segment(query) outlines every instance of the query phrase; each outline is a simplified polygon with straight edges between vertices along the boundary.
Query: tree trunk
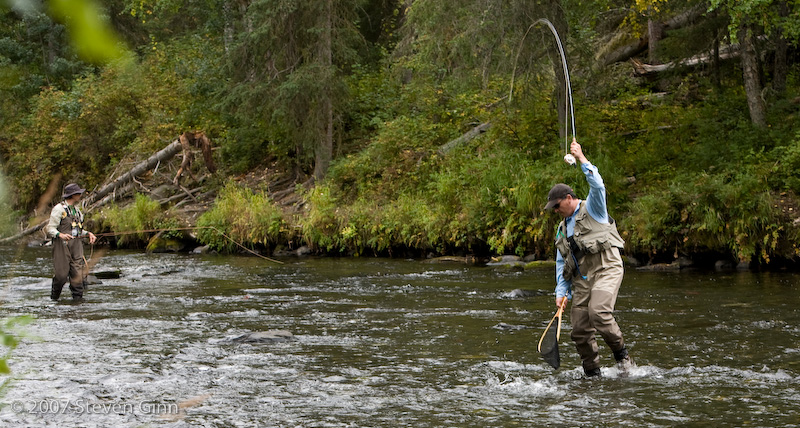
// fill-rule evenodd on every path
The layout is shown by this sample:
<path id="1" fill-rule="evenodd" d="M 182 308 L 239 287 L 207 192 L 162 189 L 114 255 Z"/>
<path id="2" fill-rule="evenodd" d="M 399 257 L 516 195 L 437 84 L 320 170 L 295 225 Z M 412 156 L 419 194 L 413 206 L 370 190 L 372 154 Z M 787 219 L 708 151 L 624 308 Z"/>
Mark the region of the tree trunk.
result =
<path id="1" fill-rule="evenodd" d="M 716 29 L 715 33 L 713 45 L 712 78 L 713 83 L 717 90 L 721 90 L 721 75 L 720 46 L 720 42 L 719 31 Z"/>
<path id="2" fill-rule="evenodd" d="M 638 54 L 648 48 L 649 40 L 649 36 L 645 34 L 637 40 L 609 52 L 606 48 L 599 51 L 606 52 L 598 55 L 598 63 L 602 66 L 606 66 L 618 62 L 625 61 Z M 702 3 L 688 9 L 672 18 L 665 21 L 662 25 L 662 32 L 682 28 L 689 24 L 706 12 L 706 9 Z"/>
<path id="3" fill-rule="evenodd" d="M 741 44 L 741 51 L 742 71 L 745 90 L 751 119 L 752 123 L 759 127 L 766 127 L 766 109 L 765 104 L 761 96 L 762 88 L 759 72 L 758 59 L 755 44 L 755 38 L 749 25 L 744 21 L 740 27 L 738 33 L 738 37 Z"/>
<path id="4" fill-rule="evenodd" d="M 783 33 L 783 27 L 778 27 L 775 32 L 775 53 L 772 86 L 774 90 L 777 94 L 782 95 L 786 88 L 786 82 L 788 71 L 788 43 Z M 779 14 L 783 19 L 789 15 L 789 7 L 787 2 L 783 1 L 778 4 Z"/>
<path id="5" fill-rule="evenodd" d="M 648 19 L 648 37 L 649 41 L 648 46 L 648 64 L 655 65 L 662 64 L 658 56 L 657 50 L 661 40 L 664 36 L 664 25 L 660 22 L 652 19 Z"/>
<path id="6" fill-rule="evenodd" d="M 322 111 L 323 131 L 321 134 L 321 140 L 316 152 L 314 175 L 316 180 L 321 180 L 327 172 L 332 158 L 333 150 L 333 117 L 332 94 L 326 89 L 322 95 L 323 98 L 321 104 Z M 323 64 L 328 73 L 333 73 L 332 48 L 332 15 L 333 13 L 332 0 L 325 0 L 325 24 L 321 44 L 321 55 Z"/>
<path id="7" fill-rule="evenodd" d="M 438 151 L 439 155 L 444 156 L 448 154 L 452 150 L 456 148 L 462 144 L 470 141 L 488 130 L 491 126 L 491 122 L 485 122 L 473 128 L 469 131 L 455 139 L 448 142 L 439 147 Z"/>
<path id="8" fill-rule="evenodd" d="M 323 119 L 325 122 L 325 128 L 324 132 L 321 136 L 321 140 L 320 144 L 317 148 L 316 153 L 314 176 L 315 180 L 321 180 L 326 174 L 332 160 L 333 144 L 333 111 L 330 96 L 326 94 L 323 103 Z"/>
<path id="9" fill-rule="evenodd" d="M 658 65 L 646 64 L 633 58 L 631 60 L 636 76 L 644 76 L 659 73 L 678 67 L 692 67 L 709 63 L 713 63 L 715 67 L 719 67 L 719 61 L 723 59 L 729 59 L 740 55 L 740 47 L 733 45 L 728 45 L 721 49 L 716 44 L 713 53 L 696 55 L 692 57 L 681 60 Z"/>
<path id="10" fill-rule="evenodd" d="M 224 25 L 223 34 L 223 45 L 226 56 L 229 56 L 233 45 L 235 32 L 234 23 L 235 21 L 232 9 L 233 9 L 231 3 L 236 0 L 225 0 L 222 5 Z"/>

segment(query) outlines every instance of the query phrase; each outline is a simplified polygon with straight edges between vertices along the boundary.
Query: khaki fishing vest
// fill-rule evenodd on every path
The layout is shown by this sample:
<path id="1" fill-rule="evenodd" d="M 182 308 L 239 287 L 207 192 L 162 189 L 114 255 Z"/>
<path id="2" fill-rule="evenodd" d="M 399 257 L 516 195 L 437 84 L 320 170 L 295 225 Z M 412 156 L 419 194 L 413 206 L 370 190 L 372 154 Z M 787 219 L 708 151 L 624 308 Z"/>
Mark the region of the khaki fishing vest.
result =
<path id="1" fill-rule="evenodd" d="M 571 280 L 579 271 L 584 274 L 592 270 L 595 266 L 583 265 L 591 260 L 599 260 L 599 258 L 584 259 L 585 254 L 595 254 L 615 247 L 620 249 L 624 248 L 624 242 L 617 230 L 615 221 L 609 216 L 609 223 L 600 223 L 589 215 L 585 202 L 582 202 L 575 216 L 574 236 L 567 238 L 566 221 L 562 220 L 558 227 L 556 242 L 556 247 L 561 254 L 565 262 L 563 273 L 564 279 Z"/>
<path id="2" fill-rule="evenodd" d="M 72 235 L 76 237 L 80 237 L 83 236 L 83 228 L 82 224 L 83 216 L 81 212 L 75 207 L 62 202 L 64 209 L 61 220 L 57 228 L 58 232 Z"/>

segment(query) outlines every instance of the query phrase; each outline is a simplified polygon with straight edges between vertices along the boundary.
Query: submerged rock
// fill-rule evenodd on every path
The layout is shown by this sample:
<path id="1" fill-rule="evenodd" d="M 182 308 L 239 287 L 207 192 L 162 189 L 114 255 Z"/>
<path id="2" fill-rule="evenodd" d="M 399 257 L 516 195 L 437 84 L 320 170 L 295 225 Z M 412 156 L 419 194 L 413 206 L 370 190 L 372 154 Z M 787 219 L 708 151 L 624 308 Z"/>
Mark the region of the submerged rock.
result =
<path id="1" fill-rule="evenodd" d="M 514 267 L 524 268 L 525 264 L 520 257 L 511 255 L 505 255 L 500 257 L 494 257 L 491 261 L 487 263 L 487 266 L 500 266 L 509 267 L 516 268 Z"/>
<path id="2" fill-rule="evenodd" d="M 539 268 L 544 267 L 555 267 L 556 262 L 553 260 L 537 260 L 535 261 L 529 262 L 525 264 L 525 269 Z"/>
<path id="3" fill-rule="evenodd" d="M 196 248 L 192 250 L 192 254 L 208 254 L 212 252 L 210 245 L 203 245 L 205 246 L 196 247 Z"/>
<path id="4" fill-rule="evenodd" d="M 546 292 L 539 290 L 531 290 L 515 289 L 511 291 L 503 294 L 502 293 L 502 297 L 511 299 L 518 298 L 523 298 L 539 296 L 546 294 Z"/>
<path id="5" fill-rule="evenodd" d="M 424 263 L 428 263 L 432 264 L 437 263 L 461 263 L 473 265 L 479 263 L 479 259 L 477 257 L 470 255 L 465 256 L 445 256 L 429 258 L 421 262 Z"/>
<path id="6" fill-rule="evenodd" d="M 306 246 L 302 246 L 296 250 L 295 253 L 298 256 L 305 256 L 309 255 L 313 253 L 313 251 L 310 247 Z"/>
<path id="7" fill-rule="evenodd" d="M 513 325 L 502 322 L 501 322 L 492 327 L 495 329 L 502 330 L 507 330 L 509 331 L 526 329 L 530 328 L 530 327 L 522 325 Z"/>
<path id="8" fill-rule="evenodd" d="M 176 239 L 166 238 L 162 238 L 158 236 L 155 236 L 149 240 L 146 250 L 149 253 L 155 253 L 178 252 L 183 250 L 186 245 L 181 241 Z"/>
<path id="9" fill-rule="evenodd" d="M 283 247 L 285 248 L 277 248 L 273 251 L 272 256 L 275 257 L 286 257 L 296 255 L 294 251 L 289 249 L 288 247 Z"/>
<path id="10" fill-rule="evenodd" d="M 642 271 L 679 271 L 681 268 L 677 261 L 672 263 L 666 264 L 667 263 L 651 264 L 647 265 L 638 267 L 635 269 Z"/>
<path id="11" fill-rule="evenodd" d="M 85 279 L 84 282 L 85 285 L 93 285 L 102 284 L 102 281 L 99 280 L 97 276 L 89 274 Z"/>
<path id="12" fill-rule="evenodd" d="M 110 270 L 108 271 L 102 271 L 94 272 L 94 276 L 99 279 L 116 279 L 121 277 L 121 271 L 119 270 Z"/>
<path id="13" fill-rule="evenodd" d="M 728 260 L 718 260 L 717 262 L 716 260 L 714 267 L 716 271 L 720 272 L 725 271 L 729 271 L 735 269 L 736 266 L 732 261 Z"/>
<path id="14" fill-rule="evenodd" d="M 294 335 L 290 332 L 285 330 L 267 330 L 269 331 L 257 332 L 253 332 L 242 335 L 232 339 L 231 342 L 238 343 L 276 343 L 290 341 L 295 339 Z"/>

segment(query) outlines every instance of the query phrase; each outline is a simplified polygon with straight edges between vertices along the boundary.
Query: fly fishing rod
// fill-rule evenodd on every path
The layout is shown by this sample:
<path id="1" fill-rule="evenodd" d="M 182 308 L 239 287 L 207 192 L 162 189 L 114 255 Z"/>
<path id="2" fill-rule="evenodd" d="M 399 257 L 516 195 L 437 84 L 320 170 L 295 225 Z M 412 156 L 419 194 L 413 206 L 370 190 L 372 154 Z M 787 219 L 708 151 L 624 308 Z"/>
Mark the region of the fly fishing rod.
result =
<path id="1" fill-rule="evenodd" d="M 564 74 L 566 99 L 565 102 L 565 119 L 564 124 L 565 146 L 565 152 L 564 161 L 571 165 L 576 165 L 576 158 L 569 152 L 569 142 L 570 130 L 569 126 L 571 123 L 571 133 L 573 140 L 577 139 L 574 114 L 574 109 L 572 91 L 570 77 L 565 52 L 559 35 L 554 25 L 547 18 L 540 18 L 528 27 L 525 34 L 522 39 L 516 55 L 512 72 L 511 84 L 509 98 L 510 102 L 513 91 L 514 76 L 516 69 L 516 64 L 525 39 L 532 28 L 540 24 L 545 24 L 553 34 L 556 42 Z"/>

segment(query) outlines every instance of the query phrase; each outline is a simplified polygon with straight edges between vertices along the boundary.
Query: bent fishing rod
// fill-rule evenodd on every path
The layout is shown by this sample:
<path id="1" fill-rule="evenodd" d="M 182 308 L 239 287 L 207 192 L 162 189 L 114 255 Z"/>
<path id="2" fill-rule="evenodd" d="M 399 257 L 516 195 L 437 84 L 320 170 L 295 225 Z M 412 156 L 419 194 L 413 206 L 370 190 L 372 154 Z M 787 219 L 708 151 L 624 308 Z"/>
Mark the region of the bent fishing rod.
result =
<path id="1" fill-rule="evenodd" d="M 571 128 L 573 141 L 577 140 L 574 112 L 574 108 L 570 76 L 567 63 L 566 56 L 561 39 L 554 25 L 547 18 L 540 18 L 529 26 L 522 39 L 515 58 L 511 81 L 509 96 L 509 101 L 511 101 L 513 91 L 514 77 L 516 69 L 516 64 L 526 37 L 532 28 L 540 24 L 544 24 L 552 33 L 556 42 L 563 70 L 565 83 L 565 121 L 564 125 L 565 143 L 565 152 L 564 161 L 571 165 L 576 165 L 576 159 L 569 151 L 569 126 L 571 123 Z"/>

